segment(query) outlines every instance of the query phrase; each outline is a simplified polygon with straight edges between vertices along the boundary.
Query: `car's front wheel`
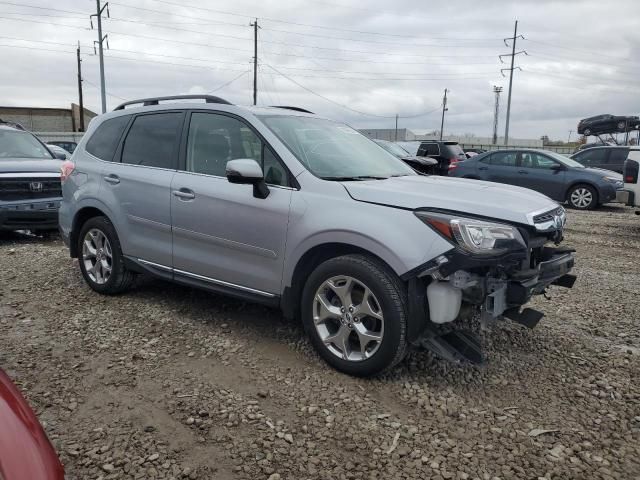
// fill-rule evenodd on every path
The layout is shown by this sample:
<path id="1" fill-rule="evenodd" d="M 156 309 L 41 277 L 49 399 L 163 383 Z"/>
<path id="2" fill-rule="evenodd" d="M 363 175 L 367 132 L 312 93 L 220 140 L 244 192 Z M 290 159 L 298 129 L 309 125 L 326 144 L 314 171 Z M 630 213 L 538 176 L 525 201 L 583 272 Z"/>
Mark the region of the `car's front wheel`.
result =
<path id="1" fill-rule="evenodd" d="M 592 187 L 588 185 L 577 185 L 570 189 L 567 196 L 567 200 L 571 207 L 581 210 L 588 210 L 596 208 L 598 199 L 596 190 Z"/>
<path id="2" fill-rule="evenodd" d="M 80 231 L 78 242 L 79 261 L 81 272 L 87 284 L 94 290 L 103 294 L 115 294 L 125 291 L 132 285 L 135 274 L 126 268 L 119 240 L 115 229 L 109 220 L 104 216 L 90 218 L 83 226 Z"/>
<path id="3" fill-rule="evenodd" d="M 345 255 L 328 260 L 318 266 L 309 277 L 303 289 L 301 310 L 305 329 L 314 347 L 326 362 L 344 373 L 359 376 L 371 376 L 391 367 L 403 359 L 406 353 L 407 303 L 406 289 L 396 274 L 379 260 L 363 255 Z"/>

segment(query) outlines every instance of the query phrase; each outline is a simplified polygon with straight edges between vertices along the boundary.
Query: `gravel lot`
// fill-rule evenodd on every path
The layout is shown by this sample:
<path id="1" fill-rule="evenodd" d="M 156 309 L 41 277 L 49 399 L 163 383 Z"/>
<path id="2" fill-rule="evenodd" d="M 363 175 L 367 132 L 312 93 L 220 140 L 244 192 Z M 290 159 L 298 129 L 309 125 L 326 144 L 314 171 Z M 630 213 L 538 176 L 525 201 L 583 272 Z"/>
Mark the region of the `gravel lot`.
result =
<path id="1" fill-rule="evenodd" d="M 312 351 L 299 324 L 284 320 L 277 311 L 153 280 L 142 280 L 132 292 L 118 297 L 101 297 L 84 285 L 78 269 L 59 240 L 44 240 L 17 234 L 0 236 L 0 364 L 17 382 L 33 406 L 64 463 L 69 479 L 179 478 L 202 479 L 488 479 L 640 479 L 640 220 L 627 207 L 609 206 L 598 212 L 570 212 L 566 244 L 577 248 L 577 283 L 572 291 L 553 289 L 550 301 L 540 297 L 534 303 L 548 314 L 534 331 L 506 322 L 491 334 L 489 360 L 483 367 L 452 366 L 424 352 L 416 352 L 387 376 L 369 380 L 349 378 L 330 369 Z"/>

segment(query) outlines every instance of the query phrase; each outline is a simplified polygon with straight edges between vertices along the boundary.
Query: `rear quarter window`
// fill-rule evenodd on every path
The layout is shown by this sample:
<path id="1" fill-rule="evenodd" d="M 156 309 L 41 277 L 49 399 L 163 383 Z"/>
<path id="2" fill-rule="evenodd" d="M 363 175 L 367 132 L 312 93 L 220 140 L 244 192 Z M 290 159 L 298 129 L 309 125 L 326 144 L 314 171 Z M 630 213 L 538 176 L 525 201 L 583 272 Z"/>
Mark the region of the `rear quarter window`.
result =
<path id="1" fill-rule="evenodd" d="M 106 120 L 98 126 L 85 146 L 85 150 L 92 155 L 104 161 L 112 161 L 121 137 L 130 119 L 130 115 L 125 115 Z"/>

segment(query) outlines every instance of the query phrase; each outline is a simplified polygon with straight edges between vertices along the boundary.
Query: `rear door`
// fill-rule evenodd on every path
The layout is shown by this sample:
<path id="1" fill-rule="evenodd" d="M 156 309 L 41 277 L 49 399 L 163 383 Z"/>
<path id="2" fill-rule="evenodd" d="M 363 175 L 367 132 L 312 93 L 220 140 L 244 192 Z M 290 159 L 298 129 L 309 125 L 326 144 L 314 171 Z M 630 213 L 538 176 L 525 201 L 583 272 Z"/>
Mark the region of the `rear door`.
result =
<path id="1" fill-rule="evenodd" d="M 627 157 L 629 152 L 629 148 L 611 148 L 610 151 L 607 162 L 606 167 L 602 167 L 623 174 L 624 163 Z"/>
<path id="2" fill-rule="evenodd" d="M 171 195 L 175 276 L 225 287 L 265 297 L 280 295 L 285 246 L 291 197 L 295 190 L 291 187 L 292 179 L 288 171 L 263 139 L 241 118 L 220 112 L 194 111 L 189 116 L 184 159 L 172 182 Z M 252 185 L 232 184 L 226 178 L 227 161 L 240 158 L 252 158 L 262 166 L 270 192 L 264 199 L 254 197 Z"/>
<path id="3" fill-rule="evenodd" d="M 129 127 L 116 156 L 117 162 L 109 163 L 103 170 L 104 182 L 102 192 L 103 198 L 114 211 L 114 216 L 119 220 L 118 231 L 124 254 L 147 263 L 157 264 L 158 268 L 171 268 L 172 249 L 170 187 L 172 178 L 176 172 L 180 138 L 184 119 L 184 111 L 167 111 L 165 112 L 153 112 L 136 115 Z"/>
<path id="4" fill-rule="evenodd" d="M 577 153 L 574 157 L 571 157 L 586 167 L 597 168 L 608 168 L 608 160 L 611 149 L 594 147 L 595 148 L 589 148 Z"/>
<path id="5" fill-rule="evenodd" d="M 561 164 L 550 157 L 537 152 L 524 151 L 519 153 L 517 176 L 514 184 L 534 190 L 544 194 L 558 201 L 563 201 L 565 193 L 565 170 L 553 169 Z"/>
<path id="6" fill-rule="evenodd" d="M 484 160 L 478 164 L 478 173 L 481 179 L 499 183 L 514 184 L 514 180 L 517 174 L 516 169 L 516 161 L 517 155 L 515 151 L 498 151 L 492 153 Z"/>

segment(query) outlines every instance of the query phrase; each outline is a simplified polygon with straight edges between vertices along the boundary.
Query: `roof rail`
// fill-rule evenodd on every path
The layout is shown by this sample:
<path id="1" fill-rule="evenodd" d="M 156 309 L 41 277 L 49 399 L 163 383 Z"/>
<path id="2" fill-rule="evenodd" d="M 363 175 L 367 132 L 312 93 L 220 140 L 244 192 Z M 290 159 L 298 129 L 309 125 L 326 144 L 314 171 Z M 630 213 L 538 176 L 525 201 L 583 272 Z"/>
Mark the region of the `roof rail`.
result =
<path id="1" fill-rule="evenodd" d="M 160 101 L 175 100 L 198 99 L 204 100 L 208 103 L 226 104 L 231 106 L 231 103 L 226 100 L 216 96 L 192 94 L 194 95 L 182 95 L 158 97 L 147 98 L 129 101 L 123 103 L 117 106 L 114 110 L 123 110 L 127 106 L 143 103 L 143 106 L 158 105 Z"/>
<path id="2" fill-rule="evenodd" d="M 287 109 L 304 113 L 314 114 L 314 112 L 312 112 L 306 109 L 300 107 L 290 106 L 284 106 L 274 105 L 273 108 L 276 108 Z"/>
<path id="3" fill-rule="evenodd" d="M 8 126 L 21 130 L 26 131 L 26 129 L 19 123 L 11 121 L 5 121 L 1 119 L 0 120 L 0 124 L 8 125 Z"/>

